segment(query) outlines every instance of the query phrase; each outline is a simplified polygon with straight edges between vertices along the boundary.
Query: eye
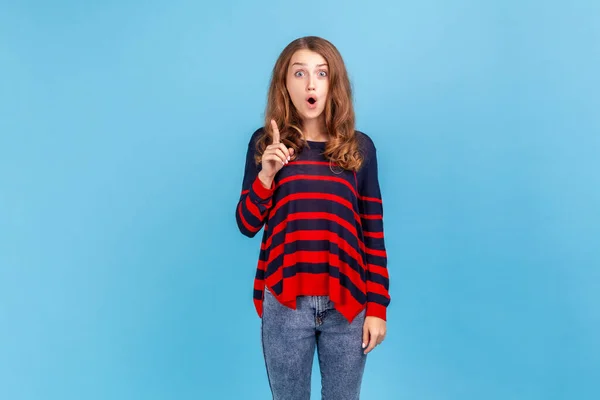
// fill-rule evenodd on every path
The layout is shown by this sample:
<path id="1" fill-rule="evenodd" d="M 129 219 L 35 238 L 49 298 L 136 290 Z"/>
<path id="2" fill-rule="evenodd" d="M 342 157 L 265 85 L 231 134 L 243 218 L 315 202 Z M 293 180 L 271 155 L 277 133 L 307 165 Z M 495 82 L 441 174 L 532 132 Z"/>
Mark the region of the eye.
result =
<path id="1" fill-rule="evenodd" d="M 319 72 L 319 75 L 322 77 L 327 77 L 328 75 L 327 71 L 322 70 L 322 71 Z"/>
<path id="2" fill-rule="evenodd" d="M 297 77 L 301 77 L 303 76 L 304 72 L 300 70 L 300 71 L 295 72 L 294 76 L 295 75 Z M 302 74 L 302 75 L 298 75 L 301 74 Z"/>

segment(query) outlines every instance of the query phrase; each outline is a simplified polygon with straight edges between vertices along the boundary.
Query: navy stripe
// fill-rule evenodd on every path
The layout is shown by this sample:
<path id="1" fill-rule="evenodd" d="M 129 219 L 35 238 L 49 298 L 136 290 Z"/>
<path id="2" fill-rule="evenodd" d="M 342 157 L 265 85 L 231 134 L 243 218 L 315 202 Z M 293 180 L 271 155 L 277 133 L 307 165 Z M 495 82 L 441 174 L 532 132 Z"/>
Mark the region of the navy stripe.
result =
<path id="1" fill-rule="evenodd" d="M 356 189 L 356 184 L 354 174 L 350 171 L 345 170 L 338 174 L 333 173 L 329 165 L 317 164 L 319 165 L 311 164 L 297 164 L 291 163 L 284 167 L 277 176 L 276 183 L 290 176 L 303 175 L 319 176 L 340 178 L 343 179 Z M 332 167 L 335 172 L 340 172 L 340 167 Z M 318 160 L 309 160 L 313 162 Z"/>
<path id="2" fill-rule="evenodd" d="M 252 186 L 249 189 L 248 197 L 249 196 L 250 196 L 250 200 L 255 204 L 263 211 L 266 209 L 266 205 L 272 200 L 272 196 L 271 198 L 263 199 L 255 192 Z"/>
<path id="3" fill-rule="evenodd" d="M 366 255 L 369 264 L 373 264 L 382 267 L 386 267 L 387 262 L 387 258 L 385 257 L 378 256 L 376 255 L 368 254 Z"/>
<path id="4" fill-rule="evenodd" d="M 326 212 L 334 214 L 354 225 L 359 224 L 355 217 L 358 213 L 354 210 L 347 207 L 340 203 L 325 199 L 300 199 L 298 200 L 291 200 L 284 206 L 279 208 L 275 214 L 269 219 L 269 227 L 274 227 L 285 220 L 286 220 L 288 214 L 298 212 Z"/>
<path id="5" fill-rule="evenodd" d="M 283 287 L 283 281 L 281 280 L 275 284 L 272 288 L 274 293 L 278 295 L 279 295 L 282 293 Z"/>
<path id="6" fill-rule="evenodd" d="M 246 228 L 246 226 L 241 220 L 238 209 L 236 208 L 235 216 L 240 232 L 247 236 L 252 237 L 254 237 L 258 231 L 251 231 Z M 255 227 L 256 225 L 255 223 L 246 219 L 246 221 L 250 226 Z M 244 211 L 242 206 L 242 214 L 244 214 Z M 254 222 L 257 218 L 253 218 Z M 262 228 L 262 223 L 261 226 Z"/>
<path id="7" fill-rule="evenodd" d="M 290 254 L 296 251 L 326 251 L 337 256 L 339 260 L 347 264 L 350 268 L 354 270 L 362 277 L 366 276 L 366 270 L 362 268 L 356 259 L 349 255 L 335 244 L 326 240 L 312 240 L 310 241 L 297 241 L 284 245 L 284 252 L 275 258 L 268 264 L 265 278 L 273 274 L 282 265 L 284 256 L 286 254 Z"/>
<path id="8" fill-rule="evenodd" d="M 390 301 L 387 297 L 384 296 L 377 293 L 368 292 L 367 295 L 367 301 L 377 303 L 387 307 Z"/>
<path id="9" fill-rule="evenodd" d="M 277 188 L 275 202 L 280 198 L 291 193 L 311 192 L 315 192 L 329 194 L 336 194 L 343 197 L 350 196 L 354 196 L 352 189 L 342 182 L 327 180 L 312 180 L 299 179 L 286 182 Z M 358 204 L 358 199 L 355 200 Z"/>
<path id="10" fill-rule="evenodd" d="M 265 278 L 265 271 L 259 268 L 256 269 L 255 278 L 258 280 L 264 280 Z"/>
<path id="11" fill-rule="evenodd" d="M 301 262 L 296 264 L 295 264 L 294 268 L 285 268 L 283 271 L 283 277 L 288 278 L 296 275 L 296 273 L 312 273 L 317 274 L 329 272 L 335 267 L 331 267 L 328 263 L 307 263 Z"/>
<path id="12" fill-rule="evenodd" d="M 367 275 L 369 281 L 370 281 L 381 284 L 387 291 L 389 288 L 389 279 L 379 274 L 369 271 Z"/>
<path id="13" fill-rule="evenodd" d="M 283 243 L 287 234 L 298 231 L 321 230 L 329 231 L 335 234 L 349 243 L 349 245 L 356 249 L 359 249 L 359 242 L 354 233 L 349 230 L 335 221 L 324 219 L 303 219 L 299 220 L 292 220 L 287 223 L 287 227 L 279 232 L 271 236 L 271 249 Z M 356 232 L 360 232 L 358 228 Z"/>
<path id="14" fill-rule="evenodd" d="M 373 232 L 382 232 L 383 230 L 383 223 L 382 219 L 362 219 L 361 217 L 361 223 L 364 231 Z"/>
<path id="15" fill-rule="evenodd" d="M 383 208 L 381 203 L 370 201 L 361 201 L 361 206 L 360 204 L 361 212 L 364 214 L 377 214 L 381 215 L 383 212 Z"/>
<path id="16" fill-rule="evenodd" d="M 338 268 L 331 266 L 330 269 L 330 275 L 331 277 L 339 279 L 340 285 L 347 289 L 356 300 L 356 301 L 363 305 L 367 300 L 366 295 L 359 290 L 349 277 L 344 274 L 340 273 Z M 272 290 L 275 294 L 280 295 L 282 291 L 283 287 L 283 280 L 281 280 L 274 285 L 273 284 Z M 285 277 L 294 276 L 295 271 L 289 275 Z M 257 296 L 257 292 L 255 289 L 255 296 Z M 260 299 L 260 297 L 256 297 L 254 298 Z M 286 269 L 292 269 L 291 267 Z"/>
<path id="17" fill-rule="evenodd" d="M 244 218 L 246 222 L 250 225 L 254 227 L 258 227 L 263 225 L 264 221 L 259 219 L 253 214 L 248 210 L 245 204 L 245 199 L 241 205 L 241 211 Z M 239 218 L 239 214 L 237 217 Z"/>

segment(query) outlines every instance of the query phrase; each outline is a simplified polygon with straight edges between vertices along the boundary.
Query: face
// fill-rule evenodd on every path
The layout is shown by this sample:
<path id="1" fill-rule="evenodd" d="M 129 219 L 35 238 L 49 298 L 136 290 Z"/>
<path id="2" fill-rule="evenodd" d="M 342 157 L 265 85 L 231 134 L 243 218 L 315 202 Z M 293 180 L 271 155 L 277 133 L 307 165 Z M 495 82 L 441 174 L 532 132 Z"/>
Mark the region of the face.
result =
<path id="1" fill-rule="evenodd" d="M 326 61 L 320 54 L 306 49 L 302 49 L 295 52 L 290 61 L 286 78 L 286 86 L 292 102 L 304 121 L 315 119 L 324 118 L 323 111 L 325 107 L 329 88 L 329 69 Z"/>

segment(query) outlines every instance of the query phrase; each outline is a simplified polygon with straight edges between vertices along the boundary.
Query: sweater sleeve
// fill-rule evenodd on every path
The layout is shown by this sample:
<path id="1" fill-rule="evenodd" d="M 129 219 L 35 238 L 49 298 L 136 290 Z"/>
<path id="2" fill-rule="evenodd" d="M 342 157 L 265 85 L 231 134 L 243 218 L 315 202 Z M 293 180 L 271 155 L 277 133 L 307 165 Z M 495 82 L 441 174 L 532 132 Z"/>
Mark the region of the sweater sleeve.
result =
<path id="1" fill-rule="evenodd" d="M 267 190 L 257 176 L 261 169 L 260 163 L 257 167 L 254 161 L 255 147 L 255 140 L 259 136 L 260 128 L 252 136 L 248 145 L 241 193 L 235 212 L 237 224 L 242 234 L 249 237 L 254 237 L 260 230 L 264 224 L 269 210 L 272 205 L 273 185 Z"/>
<path id="2" fill-rule="evenodd" d="M 375 316 L 387 320 L 387 308 L 391 299 L 389 293 L 389 277 L 387 267 L 387 256 L 384 239 L 383 218 L 383 205 L 378 178 L 378 169 L 376 151 L 371 141 L 371 146 L 362 175 L 361 184 L 359 190 L 359 209 L 362 226 L 367 264 L 367 279 L 366 283 L 367 299 L 366 316 Z"/>

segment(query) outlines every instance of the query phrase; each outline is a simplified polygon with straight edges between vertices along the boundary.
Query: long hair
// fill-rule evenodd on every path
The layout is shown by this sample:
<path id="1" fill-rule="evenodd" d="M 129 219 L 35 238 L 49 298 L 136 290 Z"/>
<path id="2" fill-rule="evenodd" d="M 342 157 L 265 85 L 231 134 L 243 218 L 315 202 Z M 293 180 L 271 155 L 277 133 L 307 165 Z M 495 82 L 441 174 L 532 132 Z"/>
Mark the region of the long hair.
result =
<path id="1" fill-rule="evenodd" d="M 257 140 L 255 162 L 259 164 L 265 149 L 272 141 L 271 119 L 275 120 L 280 132 L 281 141 L 285 146 L 294 148 L 294 156 L 300 153 L 306 144 L 302 136 L 303 122 L 292 102 L 286 87 L 286 78 L 289 64 L 294 53 L 299 50 L 306 49 L 318 53 L 325 59 L 329 66 L 329 86 L 327 100 L 324 110 L 326 127 L 329 138 L 323 155 L 331 162 L 347 170 L 358 170 L 363 162 L 363 157 L 359 150 L 359 144 L 355 132 L 355 117 L 352 96 L 352 91 L 346 68 L 340 53 L 334 45 L 325 39 L 314 36 L 307 36 L 295 40 L 286 46 L 278 58 L 273 69 L 268 94 L 263 133 Z"/>

